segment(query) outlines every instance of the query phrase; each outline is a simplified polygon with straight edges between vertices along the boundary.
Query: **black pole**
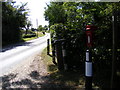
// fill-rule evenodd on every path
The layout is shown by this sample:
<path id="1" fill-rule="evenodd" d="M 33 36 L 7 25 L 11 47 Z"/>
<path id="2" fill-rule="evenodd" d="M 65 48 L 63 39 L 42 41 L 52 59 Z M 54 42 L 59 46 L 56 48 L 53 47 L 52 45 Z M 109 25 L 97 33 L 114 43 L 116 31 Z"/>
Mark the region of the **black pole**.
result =
<path id="1" fill-rule="evenodd" d="M 47 40 L 47 55 L 49 55 L 50 49 L 50 43 L 48 42 L 50 42 L 48 38 Z"/>
<path id="2" fill-rule="evenodd" d="M 117 53 L 117 26 L 118 28 L 117 23 L 117 11 L 113 11 L 112 22 L 113 20 L 113 40 L 112 45 L 113 43 L 112 57 L 112 68 L 111 81 L 111 90 L 114 90 L 112 89 L 116 88 L 116 82 L 115 84 L 116 80 L 116 67 L 117 55 L 116 57 Z"/>
<path id="3" fill-rule="evenodd" d="M 86 56 L 85 69 L 85 75 L 86 79 L 85 86 L 85 90 L 92 90 L 92 75 L 93 77 L 92 72 L 92 59 L 90 50 L 86 50 Z"/>

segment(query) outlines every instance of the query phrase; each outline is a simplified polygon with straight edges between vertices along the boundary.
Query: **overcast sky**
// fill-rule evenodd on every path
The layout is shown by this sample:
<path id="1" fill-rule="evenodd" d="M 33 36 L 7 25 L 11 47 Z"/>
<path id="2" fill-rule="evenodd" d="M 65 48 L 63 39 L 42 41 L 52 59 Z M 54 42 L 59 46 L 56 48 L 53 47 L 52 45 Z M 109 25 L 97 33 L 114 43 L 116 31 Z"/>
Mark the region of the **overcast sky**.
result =
<path id="1" fill-rule="evenodd" d="M 48 23 L 49 22 L 45 21 L 44 14 L 44 9 L 45 11 L 44 7 L 46 7 L 46 3 L 49 3 L 51 1 L 49 0 L 13 0 L 16 1 L 16 5 L 19 4 L 21 5 L 20 1 L 21 2 L 23 3 L 28 2 L 27 6 L 30 10 L 28 11 L 30 11 L 29 16 L 30 14 L 29 19 L 29 21 L 30 19 L 33 25 L 33 28 L 36 28 L 37 26 L 37 19 L 38 21 L 38 25 L 43 25 L 41 26 L 48 25 Z"/>

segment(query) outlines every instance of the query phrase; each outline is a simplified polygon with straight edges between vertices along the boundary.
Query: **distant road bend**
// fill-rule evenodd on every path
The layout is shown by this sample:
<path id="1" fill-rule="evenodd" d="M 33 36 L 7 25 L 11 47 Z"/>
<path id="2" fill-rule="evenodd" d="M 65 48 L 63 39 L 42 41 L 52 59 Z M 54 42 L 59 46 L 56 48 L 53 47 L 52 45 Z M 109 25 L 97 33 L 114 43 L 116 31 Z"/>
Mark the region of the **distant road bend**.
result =
<path id="1" fill-rule="evenodd" d="M 24 61 L 28 59 L 26 58 L 29 58 L 34 55 L 41 52 L 47 45 L 47 39 L 51 38 L 50 37 L 50 34 L 48 33 L 46 33 L 46 35 L 42 37 L 40 37 L 36 39 L 28 41 L 24 43 L 22 43 L 16 44 L 14 47 L 10 46 L 12 47 L 8 47 L 4 49 L 3 48 L 3 52 L 0 52 L 0 76 L 1 76 L 6 73 L 13 69 L 18 65 L 23 62 L 26 62 Z"/>

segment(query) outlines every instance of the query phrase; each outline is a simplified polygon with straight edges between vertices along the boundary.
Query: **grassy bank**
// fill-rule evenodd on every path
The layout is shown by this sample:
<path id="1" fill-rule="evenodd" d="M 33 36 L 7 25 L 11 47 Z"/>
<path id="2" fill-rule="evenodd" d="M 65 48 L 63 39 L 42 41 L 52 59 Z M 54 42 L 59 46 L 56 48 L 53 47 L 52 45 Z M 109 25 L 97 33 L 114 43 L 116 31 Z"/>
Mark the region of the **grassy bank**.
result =
<path id="1" fill-rule="evenodd" d="M 44 49 L 43 53 L 42 51 L 42 59 L 43 59 L 46 66 L 47 66 L 47 70 L 49 74 L 49 76 L 52 82 L 56 85 L 56 84 L 58 85 L 62 85 L 66 87 L 78 89 L 79 90 L 80 88 L 84 88 L 85 84 L 85 82 L 84 69 L 83 71 L 84 67 L 81 68 L 81 71 L 80 69 L 78 70 L 60 71 L 62 72 L 60 72 L 57 67 L 57 66 L 52 63 L 52 57 L 48 55 L 47 54 L 47 49 Z M 95 66 L 94 67 L 95 63 L 93 63 L 93 88 L 94 88 L 93 90 L 109 90 L 110 88 L 110 80 L 111 76 L 110 76 L 111 74 L 109 73 L 111 69 L 107 68 L 103 70 L 103 69 L 98 70 Z M 118 81 L 119 83 L 119 79 L 118 77 Z M 120 87 L 115 87 L 118 88 Z M 99 89 L 98 88 L 99 86 Z"/>
<path id="2" fill-rule="evenodd" d="M 85 82 L 85 80 L 83 72 L 76 70 L 78 71 L 73 70 L 75 71 L 70 70 L 72 71 L 64 71 L 60 72 L 57 68 L 57 66 L 52 63 L 52 57 L 48 55 L 47 54 L 47 49 L 44 49 L 44 50 L 41 55 L 42 57 L 42 61 L 43 59 L 46 66 L 47 66 L 47 70 L 50 75 L 49 75 L 51 82 L 55 84 L 56 86 L 56 84 L 60 86 L 61 85 L 65 87 L 74 88 L 79 89 L 80 88 L 84 88 Z"/>
<path id="3" fill-rule="evenodd" d="M 47 67 L 47 71 L 48 71 L 51 82 L 60 86 L 61 85 L 65 87 L 74 88 L 76 90 L 76 89 L 78 90 L 82 89 L 85 90 L 83 89 L 85 86 L 85 81 L 84 70 L 82 70 L 83 68 L 80 70 L 76 70 L 62 71 L 60 72 L 57 67 L 57 66 L 52 63 L 52 57 L 48 55 L 47 54 L 47 49 L 43 49 L 45 50 L 42 53 L 42 59 L 43 59 L 45 64 Z M 93 88 L 93 90 L 106 90 L 110 89 L 110 84 L 109 86 L 110 81 L 109 83 L 110 80 L 107 79 L 110 77 L 105 75 L 107 74 L 104 72 L 108 72 L 104 70 L 103 69 L 100 73 L 100 71 L 94 72 L 93 79 L 93 84 L 92 82 Z M 99 72 L 99 74 L 97 73 Z M 107 76 L 108 78 L 106 78 Z"/>

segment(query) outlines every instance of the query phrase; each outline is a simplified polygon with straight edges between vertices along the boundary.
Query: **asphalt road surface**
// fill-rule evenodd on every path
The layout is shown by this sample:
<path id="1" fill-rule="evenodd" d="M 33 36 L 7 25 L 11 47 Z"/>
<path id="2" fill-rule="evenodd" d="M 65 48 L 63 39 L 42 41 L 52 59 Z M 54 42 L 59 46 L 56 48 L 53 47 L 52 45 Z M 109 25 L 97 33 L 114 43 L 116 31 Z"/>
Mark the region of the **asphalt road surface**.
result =
<path id="1" fill-rule="evenodd" d="M 29 41 L 28 41 L 24 43 L 19 43 L 15 45 L 10 46 L 3 49 L 1 53 L 0 51 L 0 76 L 1 76 L 6 73 L 13 69 L 17 66 L 21 64 L 19 63 L 25 62 L 25 59 L 26 61 L 28 57 L 29 58 L 38 53 L 42 52 L 42 51 L 47 45 L 47 39 L 50 38 L 50 34 L 46 33 L 46 35 L 42 37 L 40 37 L 36 39 Z"/>

